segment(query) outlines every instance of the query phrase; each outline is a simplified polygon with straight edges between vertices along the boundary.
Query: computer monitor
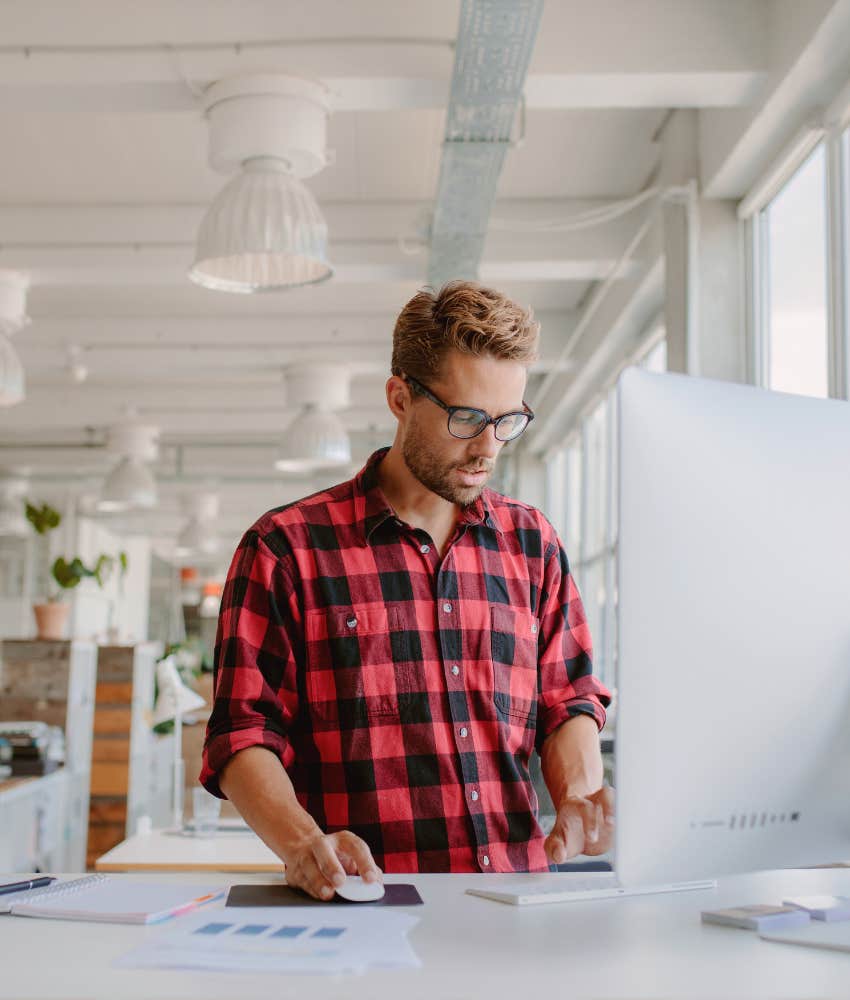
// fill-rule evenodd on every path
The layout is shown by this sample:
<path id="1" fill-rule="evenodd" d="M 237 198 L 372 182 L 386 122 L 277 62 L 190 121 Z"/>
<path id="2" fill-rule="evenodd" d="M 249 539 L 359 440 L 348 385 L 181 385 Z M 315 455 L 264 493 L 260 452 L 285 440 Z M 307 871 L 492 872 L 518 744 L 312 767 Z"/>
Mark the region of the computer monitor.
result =
<path id="1" fill-rule="evenodd" d="M 621 884 L 669 883 L 742 871 L 800 866 L 850 859 L 850 405 L 690 377 L 628 369 L 618 382 L 619 438 L 618 700 L 615 779 L 617 800 L 615 867 Z"/>

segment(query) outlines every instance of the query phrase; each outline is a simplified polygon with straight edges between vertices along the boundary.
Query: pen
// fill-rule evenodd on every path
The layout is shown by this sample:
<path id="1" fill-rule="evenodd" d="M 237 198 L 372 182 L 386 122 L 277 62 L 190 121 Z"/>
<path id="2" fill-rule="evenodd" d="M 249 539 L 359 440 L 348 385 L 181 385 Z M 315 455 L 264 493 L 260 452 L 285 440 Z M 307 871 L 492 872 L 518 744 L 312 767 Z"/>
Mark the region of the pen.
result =
<path id="1" fill-rule="evenodd" d="M 57 880 L 55 877 L 41 877 L 30 880 L 2 885 L 0 885 L 0 895 L 46 886 Z"/>

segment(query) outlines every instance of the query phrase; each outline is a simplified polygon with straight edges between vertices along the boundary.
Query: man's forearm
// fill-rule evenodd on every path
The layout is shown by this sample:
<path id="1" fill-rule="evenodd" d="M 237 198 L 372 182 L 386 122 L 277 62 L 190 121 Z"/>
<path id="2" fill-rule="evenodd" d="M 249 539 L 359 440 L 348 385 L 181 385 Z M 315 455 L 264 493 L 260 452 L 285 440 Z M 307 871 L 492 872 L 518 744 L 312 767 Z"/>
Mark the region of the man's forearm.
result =
<path id="1" fill-rule="evenodd" d="M 227 763 L 220 777 L 221 788 L 249 825 L 274 852 L 285 862 L 289 852 L 308 837 L 321 831 L 315 821 L 298 802 L 290 779 L 277 756 L 263 747 L 255 746 L 240 751 Z"/>
<path id="2" fill-rule="evenodd" d="M 580 715 L 566 721 L 544 741 L 541 755 L 542 773 L 556 809 L 570 796 L 585 797 L 602 787 L 604 773 L 597 725 L 589 716 Z"/>

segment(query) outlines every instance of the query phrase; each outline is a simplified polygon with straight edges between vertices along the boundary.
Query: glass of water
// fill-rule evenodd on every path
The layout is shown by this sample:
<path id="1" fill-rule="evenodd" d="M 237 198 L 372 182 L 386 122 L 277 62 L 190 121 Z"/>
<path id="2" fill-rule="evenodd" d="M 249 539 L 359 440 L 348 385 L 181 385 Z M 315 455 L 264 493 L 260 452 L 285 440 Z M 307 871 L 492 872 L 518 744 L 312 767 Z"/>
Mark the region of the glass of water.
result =
<path id="1" fill-rule="evenodd" d="M 213 837 L 217 831 L 221 805 L 221 800 L 202 787 L 194 787 L 192 791 L 193 799 L 193 819 L 194 835 L 198 837 Z"/>

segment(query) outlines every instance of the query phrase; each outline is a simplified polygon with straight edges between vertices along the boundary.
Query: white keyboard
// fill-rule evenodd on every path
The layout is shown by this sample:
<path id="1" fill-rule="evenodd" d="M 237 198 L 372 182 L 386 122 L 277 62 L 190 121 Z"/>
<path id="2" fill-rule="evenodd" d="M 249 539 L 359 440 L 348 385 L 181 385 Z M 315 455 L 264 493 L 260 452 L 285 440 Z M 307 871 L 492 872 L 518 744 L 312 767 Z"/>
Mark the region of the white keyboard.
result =
<path id="1" fill-rule="evenodd" d="M 570 875 L 563 880 L 548 880 L 544 883 L 531 880 L 525 882 L 505 883 L 498 889 L 466 889 L 469 894 L 519 906 L 549 904 L 640 895 L 716 888 L 716 880 L 691 881 L 661 885 L 647 885 L 628 887 L 621 886 L 613 874 L 603 873 L 593 877 L 574 877 Z"/>

